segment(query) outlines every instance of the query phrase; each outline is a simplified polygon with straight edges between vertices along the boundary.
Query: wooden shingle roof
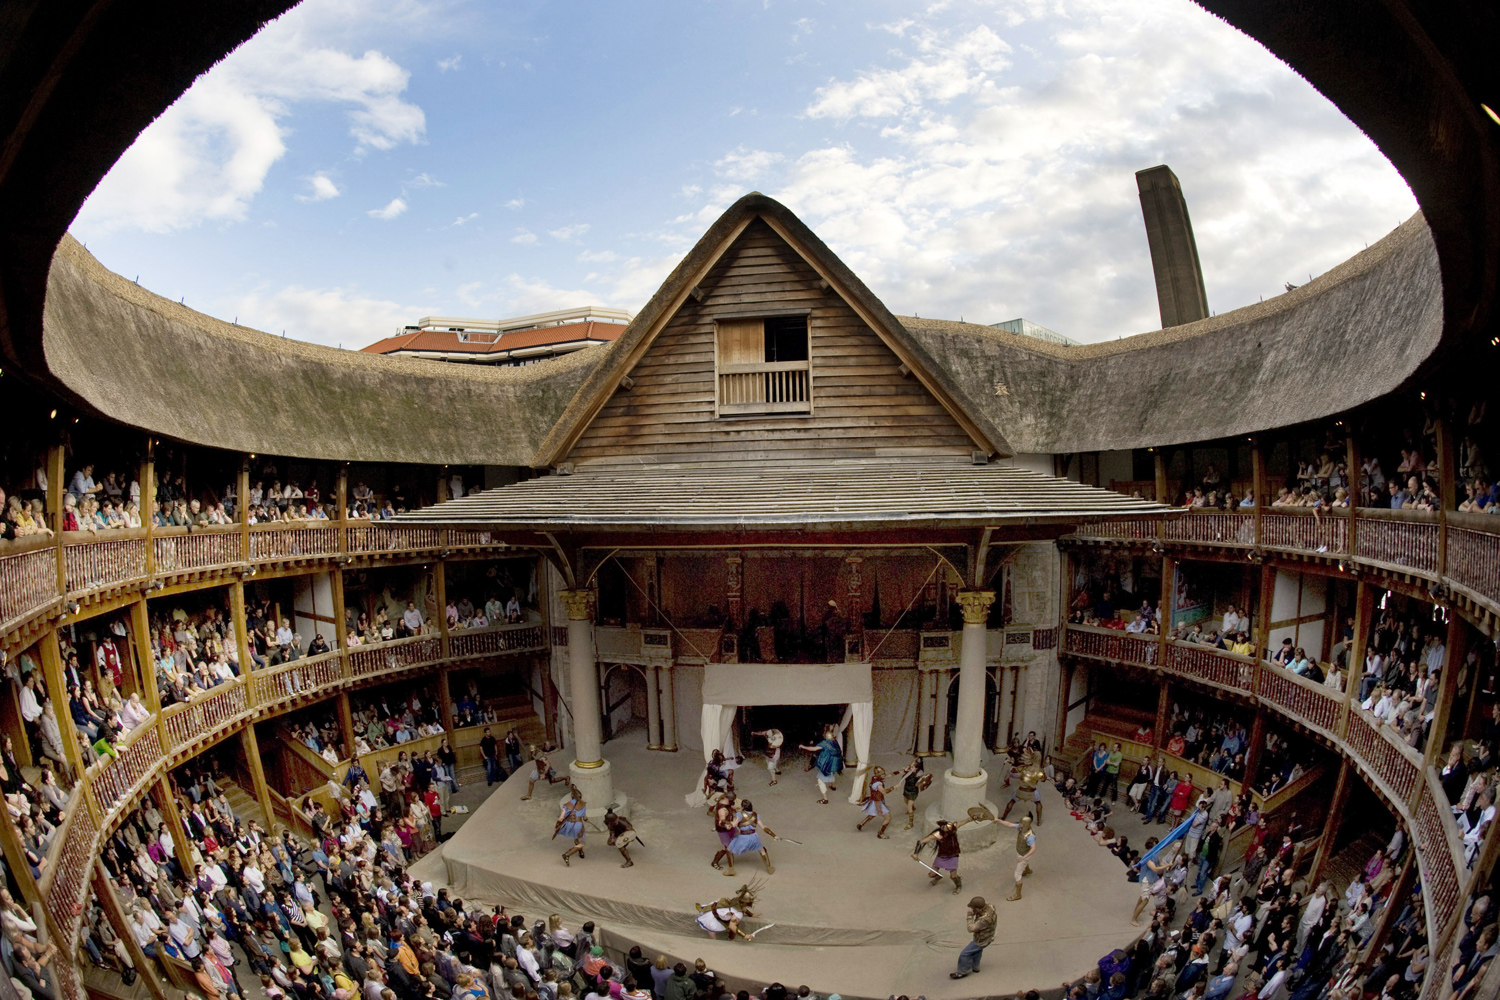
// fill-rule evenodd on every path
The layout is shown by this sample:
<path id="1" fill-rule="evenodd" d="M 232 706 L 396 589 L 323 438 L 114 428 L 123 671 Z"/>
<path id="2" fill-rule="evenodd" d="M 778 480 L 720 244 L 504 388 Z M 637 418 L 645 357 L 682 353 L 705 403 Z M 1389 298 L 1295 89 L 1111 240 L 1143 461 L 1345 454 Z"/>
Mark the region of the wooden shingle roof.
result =
<path id="1" fill-rule="evenodd" d="M 782 528 L 813 526 L 984 526 L 1081 523 L 1103 519 L 1153 518 L 1168 514 L 1172 509 L 1156 503 L 1012 467 L 947 463 L 884 463 L 852 462 L 775 468 L 732 469 L 666 468 L 547 476 L 452 500 L 398 516 L 398 522 L 550 529 L 569 527 L 711 527 Z"/>

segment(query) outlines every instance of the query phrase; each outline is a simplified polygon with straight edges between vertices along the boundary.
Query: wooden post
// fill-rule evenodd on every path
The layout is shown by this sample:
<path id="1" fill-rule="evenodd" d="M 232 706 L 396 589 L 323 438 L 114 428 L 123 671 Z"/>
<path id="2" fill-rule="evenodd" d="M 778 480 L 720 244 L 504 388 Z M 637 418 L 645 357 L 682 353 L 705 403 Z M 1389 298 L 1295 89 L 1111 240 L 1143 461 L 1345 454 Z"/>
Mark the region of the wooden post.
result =
<path id="1" fill-rule="evenodd" d="M 1457 509 L 1457 496 L 1456 456 L 1451 425 L 1446 416 L 1439 413 L 1437 420 L 1437 454 L 1440 503 L 1438 513 L 1439 534 L 1438 545 L 1439 578 L 1447 576 L 1447 541 L 1449 512 Z"/>
<path id="2" fill-rule="evenodd" d="M 272 805 L 261 759 L 254 724 L 248 722 L 241 731 L 242 746 L 250 770 L 253 786 L 253 793 L 263 812 L 265 819 L 265 829 L 268 833 L 274 830 L 277 822 Z"/>
<path id="3" fill-rule="evenodd" d="M 336 637 L 335 647 L 340 651 L 342 664 L 340 673 L 345 677 L 349 677 L 348 648 L 346 643 L 348 630 L 342 568 L 336 568 L 330 572 L 331 590 L 335 623 Z"/>
<path id="4" fill-rule="evenodd" d="M 131 928 L 114 888 L 101 862 L 96 862 L 93 869 L 93 883 L 94 893 L 106 918 L 112 926 L 115 934 L 124 944 L 137 973 L 155 1000 L 170 1000 L 157 975 L 155 963 L 145 955 Z"/>
<path id="5" fill-rule="evenodd" d="M 241 668 L 240 677 L 247 677 L 255 664 L 249 655 L 244 588 L 243 580 L 237 580 L 230 585 L 230 611 Z M 278 619 L 276 626 L 280 624 Z"/>
<path id="6" fill-rule="evenodd" d="M 1445 647 L 1445 661 L 1440 672 L 1440 688 L 1424 751 L 1425 767 L 1432 768 L 1446 748 L 1448 728 L 1454 702 L 1457 696 L 1457 681 L 1467 653 L 1468 631 L 1461 616 L 1455 609 L 1448 608 L 1448 626 Z"/>
<path id="7" fill-rule="evenodd" d="M 337 697 L 337 708 L 344 745 L 344 759 L 351 759 L 355 752 L 355 737 L 351 706 L 348 691 L 340 691 Z"/>
<path id="8" fill-rule="evenodd" d="M 533 571 L 539 583 L 538 603 L 545 651 L 540 658 L 539 668 L 542 690 L 544 725 L 546 742 L 555 745 L 558 741 L 557 715 L 558 711 L 558 694 L 552 672 L 553 639 L 551 610 L 552 604 L 548 565 L 542 557 L 538 556 L 533 564 Z M 656 698 L 656 691 L 650 691 L 647 696 Z"/>
<path id="9" fill-rule="evenodd" d="M 159 715 L 161 709 L 156 664 L 152 650 L 147 600 L 143 597 L 130 605 L 130 630 L 142 676 L 142 700 L 153 716 Z"/>
<path id="10" fill-rule="evenodd" d="M 437 615 L 440 643 L 440 657 L 446 661 L 449 656 L 450 644 L 449 624 L 446 615 L 446 596 L 445 562 L 440 558 L 435 561 L 433 569 L 434 596 L 437 609 Z"/>
<path id="11" fill-rule="evenodd" d="M 194 871 L 192 855 L 189 845 L 189 834 L 170 781 L 164 776 L 156 781 L 153 787 L 155 797 L 172 836 L 175 857 L 185 875 L 191 876 Z"/>
<path id="12" fill-rule="evenodd" d="M 1170 708 L 1170 680 L 1162 675 L 1160 682 L 1154 732 L 1154 746 L 1159 751 L 1167 745 L 1166 731 Z"/>
<path id="13" fill-rule="evenodd" d="M 69 694 L 64 677 L 57 634 L 55 629 L 45 634 L 39 643 L 48 697 L 51 701 L 51 709 L 62 739 L 64 755 L 77 778 L 84 778 L 85 767 L 79 743 L 79 737 L 71 716 Z"/>
<path id="14" fill-rule="evenodd" d="M 347 521 L 348 507 L 348 463 L 341 463 L 337 475 L 335 492 L 337 508 L 332 519 L 342 528 Z M 340 552 L 346 551 L 346 544 L 344 540 L 344 533 L 340 530 Z"/>
<path id="15" fill-rule="evenodd" d="M 1066 739 L 1066 729 L 1070 692 L 1076 668 L 1074 662 L 1070 659 L 1064 659 L 1059 657 L 1060 671 L 1060 687 L 1059 691 L 1056 734 L 1052 744 L 1055 752 L 1061 748 Z"/>
<path id="16" fill-rule="evenodd" d="M 439 669 L 438 673 L 439 687 L 439 709 L 441 722 L 445 731 L 451 733 L 454 729 L 453 706 L 450 684 L 450 664 L 444 663 Z"/>
<path id="17" fill-rule="evenodd" d="M 141 491 L 140 514 L 145 540 L 146 573 L 148 579 L 154 576 L 156 571 L 153 537 L 154 531 L 155 496 L 156 492 L 154 468 L 154 439 L 148 435 L 139 471 L 138 482 Z"/>
<path id="18" fill-rule="evenodd" d="M 63 498 L 64 494 L 64 447 L 59 443 L 49 447 L 47 459 L 48 471 L 48 513 L 54 533 L 56 549 L 56 565 L 58 593 L 64 596 L 68 594 L 64 538 Z"/>
<path id="19" fill-rule="evenodd" d="M 240 548 L 241 560 L 248 562 L 251 556 L 250 533 L 250 462 L 254 456 L 248 454 L 242 458 L 236 481 L 237 499 L 236 522 L 240 528 Z"/>
<path id="20" fill-rule="evenodd" d="M 1167 480 L 1167 468 L 1166 455 L 1164 449 L 1153 449 L 1156 502 L 1160 504 L 1173 504 L 1174 499 L 1167 496 L 1168 485 Z"/>
<path id="21" fill-rule="evenodd" d="M 1256 548 L 1262 544 L 1262 527 L 1263 509 L 1268 503 L 1266 484 L 1265 462 L 1260 438 L 1255 436 L 1252 440 L 1252 487 L 1255 497 L 1255 505 L 1252 509 L 1253 519 L 1253 541 Z"/>
<path id="22" fill-rule="evenodd" d="M 1169 556 L 1163 556 L 1162 563 L 1160 591 L 1158 608 L 1160 616 L 1158 639 L 1157 667 L 1164 670 L 1167 659 L 1168 638 L 1172 630 L 1173 595 L 1175 582 L 1176 560 Z"/>
<path id="23" fill-rule="evenodd" d="M 1349 790 L 1349 778 L 1352 770 L 1349 757 L 1342 757 L 1334 791 L 1309 877 L 1309 886 L 1315 886 L 1319 880 L 1323 867 L 1330 855 L 1339 828 L 1342 822 L 1342 813 L 1347 801 Z"/>
<path id="24" fill-rule="evenodd" d="M 1265 740 L 1265 725 L 1266 713 L 1264 707 L 1257 706 L 1253 718 L 1249 734 L 1244 775 L 1242 781 L 1242 788 L 1253 788 Z"/>
<path id="25" fill-rule="evenodd" d="M 1371 936 L 1364 956 L 1360 964 L 1360 978 L 1368 975 L 1373 966 L 1373 957 L 1380 954 L 1412 889 L 1412 884 L 1417 871 L 1414 850 L 1408 848 L 1403 866 L 1385 906 L 1381 911 L 1375 931 Z M 1439 963 L 1431 968 L 1434 974 L 1446 974 L 1446 967 Z"/>
<path id="26" fill-rule="evenodd" d="M 1352 556 L 1357 554 L 1356 531 L 1357 511 L 1360 505 L 1362 456 L 1355 436 L 1351 427 L 1346 439 L 1346 464 L 1349 474 L 1349 502 L 1348 514 L 1349 520 L 1346 539 L 1346 553 Z"/>

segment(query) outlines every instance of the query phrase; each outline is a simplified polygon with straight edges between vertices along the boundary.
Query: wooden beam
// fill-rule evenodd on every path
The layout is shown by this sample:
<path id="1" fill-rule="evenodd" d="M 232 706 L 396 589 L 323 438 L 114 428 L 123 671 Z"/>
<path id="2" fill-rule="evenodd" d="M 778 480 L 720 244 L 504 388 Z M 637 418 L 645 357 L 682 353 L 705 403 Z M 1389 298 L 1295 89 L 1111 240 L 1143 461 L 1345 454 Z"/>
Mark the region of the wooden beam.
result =
<path id="1" fill-rule="evenodd" d="M 1169 679 L 1165 676 L 1161 676 L 1159 680 L 1158 700 L 1154 728 L 1154 747 L 1159 750 L 1165 747 L 1167 742 L 1166 731 L 1168 723 L 1171 699 Z"/>
<path id="2" fill-rule="evenodd" d="M 142 700 L 153 716 L 159 715 L 161 709 L 156 664 L 152 650 L 147 599 L 142 597 L 130 605 L 130 634 L 141 676 L 142 688 L 141 692 Z"/>
<path id="3" fill-rule="evenodd" d="M 265 830 L 269 833 L 275 830 L 277 822 L 270 797 L 253 722 L 245 725 L 241 731 L 242 746 L 251 774 L 254 795 L 260 805 L 265 817 Z"/>
<path id="4" fill-rule="evenodd" d="M 1172 504 L 1176 498 L 1167 498 L 1167 458 L 1165 449 L 1153 449 L 1156 502 L 1163 504 Z M 1080 463 L 1080 477 L 1081 475 L 1081 461 Z"/>
<path id="5" fill-rule="evenodd" d="M 1349 503 L 1348 514 L 1349 520 L 1346 539 L 1346 551 L 1352 555 L 1357 553 L 1357 511 L 1361 504 L 1360 490 L 1362 457 L 1357 440 L 1351 427 L 1346 439 L 1346 467 L 1349 473 L 1348 480 Z"/>
<path id="6" fill-rule="evenodd" d="M 1447 732 L 1454 702 L 1457 696 L 1457 681 L 1467 654 L 1468 630 L 1461 616 L 1455 609 L 1448 608 L 1449 617 L 1445 646 L 1445 660 L 1440 673 L 1440 687 L 1435 708 L 1424 751 L 1425 766 L 1431 769 L 1443 752 L 1447 741 Z"/>
<path id="7" fill-rule="evenodd" d="M 54 534 L 56 557 L 57 589 L 59 594 L 67 595 L 67 580 L 63 525 L 64 465 L 64 447 L 59 443 L 49 447 L 47 459 L 48 488 L 47 493 L 48 513 Z"/>
<path id="8" fill-rule="evenodd" d="M 192 853 L 189 842 L 189 832 L 186 827 L 171 781 L 164 775 L 155 782 L 153 788 L 155 798 L 172 836 L 175 857 L 185 875 L 191 875 L 194 871 Z"/>
<path id="9" fill-rule="evenodd" d="M 1325 821 L 1309 876 L 1309 886 L 1313 887 L 1318 883 L 1324 866 L 1331 852 L 1339 829 L 1342 824 L 1342 813 L 1348 798 L 1352 768 L 1349 756 L 1345 756 L 1341 759 L 1333 797 Z"/>
<path id="10" fill-rule="evenodd" d="M 1261 706 L 1256 706 L 1249 734 L 1244 775 L 1242 779 L 1242 787 L 1253 788 L 1265 741 L 1265 732 L 1266 710 Z"/>
<path id="11" fill-rule="evenodd" d="M 1256 546 L 1261 545 L 1263 509 L 1268 504 L 1265 462 L 1261 439 L 1255 436 L 1252 440 L 1252 488 L 1255 498 L 1255 505 L 1252 509 L 1253 523 L 1253 539 Z"/>
<path id="12" fill-rule="evenodd" d="M 153 535 L 154 531 L 153 518 L 155 511 L 155 502 L 156 488 L 154 467 L 154 439 L 148 435 L 140 467 L 138 482 L 141 492 L 141 499 L 139 511 L 145 540 L 146 571 L 148 579 L 156 573 Z"/>
<path id="13" fill-rule="evenodd" d="M 346 759 L 353 757 L 355 752 L 355 737 L 351 706 L 348 691 L 344 690 L 339 692 L 336 700 Z"/>
<path id="14" fill-rule="evenodd" d="M 79 742 L 79 736 L 71 716 L 69 693 L 65 680 L 56 629 L 45 634 L 39 642 L 47 696 L 51 701 L 51 709 L 60 733 L 66 761 L 73 771 L 74 776 L 81 779 L 84 775 L 85 767 Z"/>
<path id="15" fill-rule="evenodd" d="M 1438 511 L 1439 536 L 1438 541 L 1438 573 L 1440 578 L 1447 575 L 1447 555 L 1448 513 L 1457 509 L 1456 486 L 1457 482 L 1455 446 L 1450 420 L 1440 411 L 1437 417 L 1437 459 L 1440 503 Z"/>
<path id="16" fill-rule="evenodd" d="M 169 1000 L 168 994 L 157 975 L 155 962 L 146 956 L 135 936 L 112 883 L 101 862 L 95 862 L 92 879 L 94 893 L 107 920 L 118 938 L 123 942 L 137 973 L 154 1000 Z"/>

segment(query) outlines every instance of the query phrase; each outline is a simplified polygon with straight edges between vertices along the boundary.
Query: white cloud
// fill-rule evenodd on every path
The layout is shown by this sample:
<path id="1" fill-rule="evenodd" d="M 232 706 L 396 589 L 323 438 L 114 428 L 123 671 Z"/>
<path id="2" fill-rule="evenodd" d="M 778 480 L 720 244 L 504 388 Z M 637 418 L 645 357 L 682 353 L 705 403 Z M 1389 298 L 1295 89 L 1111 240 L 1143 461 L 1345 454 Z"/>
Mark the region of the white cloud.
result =
<path id="1" fill-rule="evenodd" d="M 284 330 L 287 337 L 355 350 L 397 333 L 401 327 L 423 316 L 441 312 L 431 304 L 409 305 L 363 295 L 354 287 L 313 288 L 291 285 L 276 290 L 258 289 L 240 296 L 227 304 L 242 325 L 279 335 Z"/>
<path id="2" fill-rule="evenodd" d="M 762 176 L 773 166 L 785 159 L 782 153 L 750 149 L 740 146 L 715 162 L 714 166 L 719 175 L 733 182 L 749 183 Z"/>
<path id="3" fill-rule="evenodd" d="M 397 197 L 381 208 L 368 210 L 366 214 L 380 221 L 390 221 L 407 211 L 408 205 L 403 198 Z"/>
<path id="4" fill-rule="evenodd" d="M 578 262 L 601 263 L 610 263 L 619 259 L 615 252 L 606 250 L 597 252 L 585 251 L 580 253 L 577 258 Z"/>
<path id="5" fill-rule="evenodd" d="M 549 235 L 553 238 L 560 241 L 570 241 L 589 232 L 590 224 L 584 223 L 564 226 L 553 230 L 549 230 Z"/>
<path id="6" fill-rule="evenodd" d="M 511 210 L 517 210 L 523 207 L 526 203 L 525 198 L 514 198 L 504 203 L 504 207 Z"/>
<path id="7" fill-rule="evenodd" d="M 286 152 L 287 119 L 298 104 L 319 103 L 345 107 L 355 155 L 423 140 L 426 118 L 421 108 L 402 98 L 410 74 L 378 50 L 357 55 L 314 41 L 308 15 L 299 10 L 280 18 L 208 72 L 138 137 L 86 202 L 77 221 L 81 232 L 102 235 L 125 228 L 164 233 L 209 222 L 242 221 L 272 168 Z"/>
<path id="8" fill-rule="evenodd" d="M 535 233 L 522 228 L 517 230 L 515 235 L 511 239 L 511 243 L 526 245 L 535 244 L 538 239 Z"/>
<path id="9" fill-rule="evenodd" d="M 446 187 L 446 183 L 439 180 L 424 172 L 419 174 L 408 182 L 410 186 L 419 189 L 433 187 Z"/>
<path id="10" fill-rule="evenodd" d="M 444 59 L 438 60 L 436 64 L 441 73 L 460 70 L 462 59 L 462 54 L 456 54 L 452 56 Z"/>
<path id="11" fill-rule="evenodd" d="M 305 202 L 314 202 L 328 200 L 339 196 L 342 192 L 331 178 L 324 172 L 320 171 L 307 178 L 310 188 L 310 193 L 306 195 L 297 195 L 297 200 Z"/>
<path id="12" fill-rule="evenodd" d="M 895 311 L 993 322 L 1022 315 L 1078 339 L 1095 340 L 1155 328 L 1160 323 L 1133 172 L 1166 161 L 1180 177 L 1194 223 L 1211 305 L 1223 312 L 1336 265 L 1379 237 L 1416 208 L 1407 186 L 1373 145 L 1306 83 L 1254 42 L 1184 0 L 1144 7 L 1119 0 L 1076 0 L 1047 7 L 1045 20 L 1032 24 L 1022 67 L 1009 66 L 1013 46 L 988 27 L 902 25 L 891 69 L 875 65 L 830 82 L 810 97 L 806 116 L 855 123 L 836 143 L 813 144 L 777 170 L 780 186 L 768 189 L 802 216 Z M 727 179 L 751 171 L 736 149 L 716 165 Z M 708 206 L 673 221 L 697 225 L 725 200 L 713 191 Z M 1032 14 L 1026 7 L 1011 6 L 1019 21 Z"/>
<path id="13" fill-rule="evenodd" d="M 813 118 L 889 117 L 925 107 L 926 102 L 945 103 L 976 92 L 992 83 L 992 75 L 1007 69 L 1011 47 L 985 24 L 952 41 L 935 32 L 922 32 L 917 40 L 919 54 L 901 68 L 869 70 L 850 81 L 834 81 L 820 89 L 805 114 Z"/>
<path id="14" fill-rule="evenodd" d="M 460 227 L 479 218 L 479 213 L 475 212 L 464 216 L 458 216 L 451 225 L 455 227 Z"/>

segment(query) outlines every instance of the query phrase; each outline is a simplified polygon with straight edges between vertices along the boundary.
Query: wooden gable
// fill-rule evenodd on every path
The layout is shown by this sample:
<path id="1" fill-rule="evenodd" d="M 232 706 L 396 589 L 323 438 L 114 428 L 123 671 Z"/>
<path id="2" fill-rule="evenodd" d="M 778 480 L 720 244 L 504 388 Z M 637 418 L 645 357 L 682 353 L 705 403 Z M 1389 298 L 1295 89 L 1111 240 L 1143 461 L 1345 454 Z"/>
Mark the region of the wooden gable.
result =
<path id="1" fill-rule="evenodd" d="M 903 367 L 895 352 L 806 260 L 762 219 L 754 217 L 663 326 L 618 387 L 575 441 L 566 459 L 577 467 L 623 465 L 720 464 L 886 458 L 968 459 L 977 444 L 939 400 Z M 805 413 L 743 414 L 719 366 L 746 358 L 756 350 L 743 342 L 747 320 L 806 315 L 808 396 Z"/>

